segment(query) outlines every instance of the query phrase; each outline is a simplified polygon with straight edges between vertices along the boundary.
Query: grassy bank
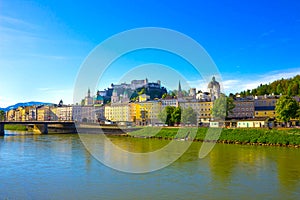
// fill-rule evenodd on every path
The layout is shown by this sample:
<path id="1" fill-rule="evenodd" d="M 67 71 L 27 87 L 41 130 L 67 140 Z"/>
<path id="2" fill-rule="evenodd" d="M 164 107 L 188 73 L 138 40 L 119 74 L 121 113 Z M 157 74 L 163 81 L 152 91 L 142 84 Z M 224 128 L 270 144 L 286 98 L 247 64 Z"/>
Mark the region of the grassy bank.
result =
<path id="1" fill-rule="evenodd" d="M 300 129 L 286 129 L 282 130 L 274 129 L 252 129 L 248 128 L 242 129 L 223 129 L 221 134 L 217 142 L 228 143 L 265 145 L 291 146 L 300 146 Z M 181 129 L 175 128 L 166 128 L 146 127 L 128 134 L 134 137 L 145 137 L 165 139 L 171 139 L 182 138 L 186 137 L 188 132 L 193 132 L 192 129 L 198 129 L 193 133 L 196 133 L 194 140 L 197 141 L 204 141 L 207 132 L 207 128 L 185 128 Z M 193 138 L 193 136 L 191 135 L 188 137 Z M 176 136 L 177 132 L 179 134 Z"/>
<path id="2" fill-rule="evenodd" d="M 11 124 L 5 124 L 4 129 L 6 130 L 10 130 L 23 131 L 27 131 L 28 130 L 27 126 L 23 125 L 15 124 L 17 125 Z"/>

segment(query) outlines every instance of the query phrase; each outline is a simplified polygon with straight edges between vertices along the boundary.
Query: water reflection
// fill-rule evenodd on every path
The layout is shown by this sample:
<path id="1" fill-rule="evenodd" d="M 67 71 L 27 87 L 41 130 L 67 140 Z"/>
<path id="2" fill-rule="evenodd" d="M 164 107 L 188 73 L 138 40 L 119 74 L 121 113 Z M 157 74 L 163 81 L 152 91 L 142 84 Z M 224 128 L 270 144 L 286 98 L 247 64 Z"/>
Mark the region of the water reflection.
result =
<path id="1" fill-rule="evenodd" d="M 117 172 L 100 163 L 85 149 L 77 134 L 64 135 L 13 135 L 0 137 L 0 188 L 6 188 L 0 191 L 0 199 L 44 199 L 48 196 L 54 199 L 68 199 L 72 198 L 81 199 L 101 198 L 108 199 L 136 199 L 142 197 L 150 199 L 159 199 L 163 197 L 177 199 L 251 199 L 256 198 L 267 199 L 297 199 L 300 194 L 300 149 L 277 147 L 269 147 L 238 145 L 217 144 L 207 157 L 203 159 L 198 159 L 198 153 L 202 144 L 198 142 L 192 143 L 187 152 L 167 168 L 151 173 L 136 175 Z M 149 152 L 157 150 L 170 142 L 166 140 L 132 138 L 122 137 L 111 137 L 110 140 L 121 148 L 133 152 Z M 118 158 L 121 156 L 113 154 L 110 159 L 121 159 L 125 162 L 131 162 L 126 158 Z M 144 165 L 151 165 L 145 161 Z M 140 164 L 132 162 L 132 165 Z"/>

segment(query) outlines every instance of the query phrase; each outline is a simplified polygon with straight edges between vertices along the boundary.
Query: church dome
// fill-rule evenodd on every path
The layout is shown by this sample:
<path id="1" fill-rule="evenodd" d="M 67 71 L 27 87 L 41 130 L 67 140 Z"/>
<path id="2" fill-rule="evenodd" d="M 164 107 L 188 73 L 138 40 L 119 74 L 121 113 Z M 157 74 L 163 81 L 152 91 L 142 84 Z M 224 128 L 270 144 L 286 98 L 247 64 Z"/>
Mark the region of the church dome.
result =
<path id="1" fill-rule="evenodd" d="M 208 85 L 208 89 L 216 88 L 220 88 L 220 85 L 218 81 L 216 81 L 214 76 L 213 76 L 211 81 Z"/>

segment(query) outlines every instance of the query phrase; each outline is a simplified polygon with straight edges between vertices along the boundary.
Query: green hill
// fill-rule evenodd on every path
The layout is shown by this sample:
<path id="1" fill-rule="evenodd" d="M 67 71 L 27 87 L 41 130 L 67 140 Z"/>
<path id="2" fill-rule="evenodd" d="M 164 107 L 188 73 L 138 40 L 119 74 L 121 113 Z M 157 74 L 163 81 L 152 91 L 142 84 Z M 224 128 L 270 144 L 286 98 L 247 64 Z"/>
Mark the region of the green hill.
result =
<path id="1" fill-rule="evenodd" d="M 289 79 L 285 79 L 277 80 L 271 83 L 267 84 L 262 84 L 256 88 L 254 89 L 240 92 L 241 97 L 242 96 L 255 95 L 260 95 L 271 94 L 280 95 L 278 94 L 297 96 L 295 95 L 300 95 L 300 75 L 296 75 L 295 77 Z"/>

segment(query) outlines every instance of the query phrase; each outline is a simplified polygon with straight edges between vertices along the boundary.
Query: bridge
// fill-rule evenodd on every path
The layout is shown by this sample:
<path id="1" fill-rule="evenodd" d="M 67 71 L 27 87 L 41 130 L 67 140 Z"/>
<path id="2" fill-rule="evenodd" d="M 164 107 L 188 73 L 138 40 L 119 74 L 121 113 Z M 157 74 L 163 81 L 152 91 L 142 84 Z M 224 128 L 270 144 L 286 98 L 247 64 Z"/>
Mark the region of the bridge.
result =
<path id="1" fill-rule="evenodd" d="M 71 127 L 75 128 L 74 122 L 72 121 L 0 121 L 0 136 L 3 136 L 4 134 L 4 125 L 7 124 L 14 124 L 29 125 L 33 126 L 34 133 L 35 132 L 43 134 L 47 134 L 48 132 L 48 125 L 54 125 L 62 127 Z"/>

